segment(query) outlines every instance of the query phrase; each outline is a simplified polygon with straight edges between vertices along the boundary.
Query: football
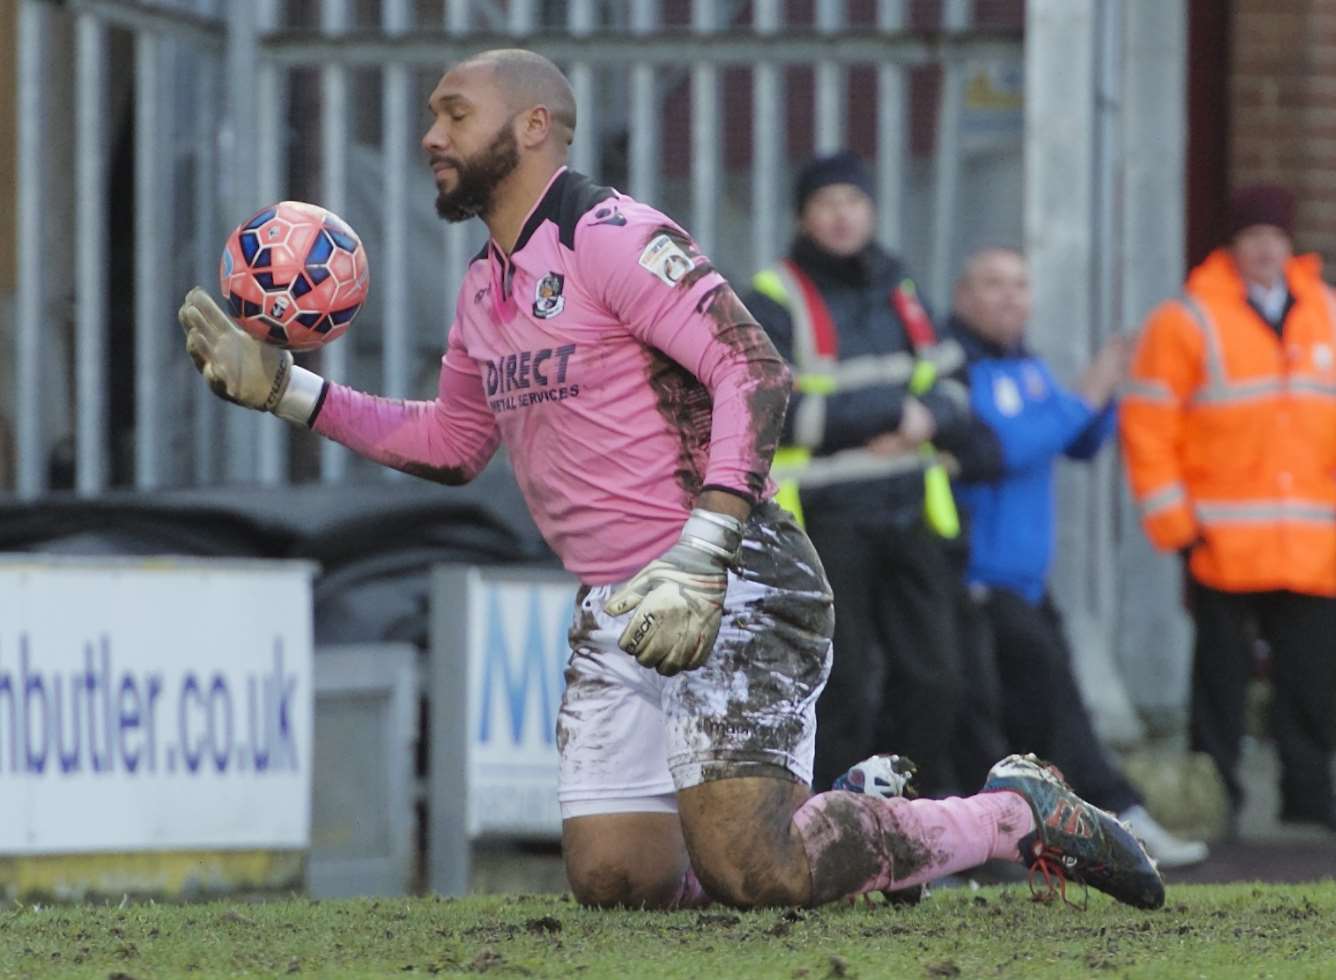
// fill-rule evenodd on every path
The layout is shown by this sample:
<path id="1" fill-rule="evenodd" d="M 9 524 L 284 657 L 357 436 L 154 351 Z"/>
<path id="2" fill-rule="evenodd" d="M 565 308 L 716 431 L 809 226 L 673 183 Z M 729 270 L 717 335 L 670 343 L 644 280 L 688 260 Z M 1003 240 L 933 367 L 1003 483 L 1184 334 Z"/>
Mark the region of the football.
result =
<path id="1" fill-rule="evenodd" d="M 237 324 L 258 340 L 294 351 L 309 351 L 335 340 L 345 332 L 368 296 L 369 268 L 364 246 L 350 226 L 335 214 L 317 205 L 285 200 L 260 210 L 232 232 L 225 245 L 220 265 L 220 285 L 225 304 Z"/>

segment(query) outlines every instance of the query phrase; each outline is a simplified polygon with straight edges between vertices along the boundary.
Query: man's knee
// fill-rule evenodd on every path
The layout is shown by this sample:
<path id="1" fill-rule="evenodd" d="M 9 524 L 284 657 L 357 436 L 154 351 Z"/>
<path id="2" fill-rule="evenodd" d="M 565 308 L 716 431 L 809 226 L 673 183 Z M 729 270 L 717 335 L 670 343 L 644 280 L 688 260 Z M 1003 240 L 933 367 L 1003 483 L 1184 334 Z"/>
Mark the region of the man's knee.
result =
<path id="1" fill-rule="evenodd" d="M 628 813 L 576 818 L 565 821 L 563 828 L 563 847 L 568 881 L 575 898 L 584 905 L 665 908 L 677 902 L 689 864 L 677 815 L 660 813 Z"/>
<path id="2" fill-rule="evenodd" d="M 794 869 L 777 865 L 774 852 L 759 852 L 754 848 L 746 852 L 712 856 L 704 860 L 698 873 L 705 891 L 715 900 L 723 904 L 742 909 L 762 907 L 791 907 L 808 905 L 810 897 L 810 883 L 792 873 Z"/>
<path id="3" fill-rule="evenodd" d="M 692 864 L 706 892 L 717 901 L 740 908 L 806 905 L 810 898 L 810 878 L 805 851 L 791 829 L 792 814 L 808 795 L 807 787 L 781 778 L 738 778 L 708 783 L 680 793 L 683 828 Z"/>
<path id="4" fill-rule="evenodd" d="M 647 875 L 644 870 L 620 863 L 599 863 L 582 867 L 567 866 L 568 881 L 575 899 L 583 905 L 602 908 L 620 907 L 633 908 L 669 908 L 675 904 L 681 891 L 684 871 L 676 871 L 665 874 L 661 869 L 655 874 Z"/>

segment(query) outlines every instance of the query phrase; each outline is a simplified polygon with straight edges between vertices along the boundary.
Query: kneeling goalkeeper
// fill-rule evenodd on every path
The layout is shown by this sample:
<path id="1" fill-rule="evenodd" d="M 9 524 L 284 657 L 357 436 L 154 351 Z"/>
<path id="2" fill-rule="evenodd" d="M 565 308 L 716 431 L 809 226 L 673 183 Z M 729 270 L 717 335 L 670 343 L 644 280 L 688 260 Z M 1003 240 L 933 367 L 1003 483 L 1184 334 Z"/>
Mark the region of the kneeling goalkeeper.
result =
<path id="1" fill-rule="evenodd" d="M 438 187 L 437 210 L 448 221 L 482 218 L 491 238 L 467 270 L 448 337 L 435 401 L 391 401 L 325 381 L 235 328 L 202 289 L 191 290 L 179 314 L 190 353 L 213 390 L 230 400 L 305 425 L 377 462 L 446 484 L 464 483 L 479 473 L 503 439 L 535 522 L 566 567 L 583 582 L 574 610 L 567 684 L 557 724 L 564 854 L 572 891 L 586 904 L 672 908 L 716 900 L 737 906 L 812 905 L 860 893 L 901 889 L 996 858 L 1014 858 L 1047 875 L 1070 875 L 1135 906 L 1161 905 L 1163 884 L 1138 843 L 1116 820 L 1076 797 L 1049 766 L 1016 756 L 998 763 L 980 795 L 939 801 L 883 797 L 874 780 L 863 792 L 810 790 L 816 701 L 829 671 L 833 620 L 830 586 L 807 537 L 773 504 L 767 475 L 791 386 L 788 371 L 755 321 L 687 235 L 659 212 L 565 167 L 577 111 L 569 83 L 550 61 L 527 51 L 501 50 L 476 55 L 446 73 L 429 98 L 434 122 L 422 140 Z"/>

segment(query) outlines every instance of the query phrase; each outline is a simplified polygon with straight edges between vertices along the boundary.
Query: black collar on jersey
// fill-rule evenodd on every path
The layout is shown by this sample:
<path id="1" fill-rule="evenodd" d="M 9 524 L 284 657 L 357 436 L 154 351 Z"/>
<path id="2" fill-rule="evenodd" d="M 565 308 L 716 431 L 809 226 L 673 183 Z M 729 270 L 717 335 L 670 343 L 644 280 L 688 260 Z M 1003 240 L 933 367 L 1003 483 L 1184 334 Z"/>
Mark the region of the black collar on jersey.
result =
<path id="1" fill-rule="evenodd" d="M 567 169 L 554 180 L 523 226 L 510 255 L 519 252 L 528 242 L 544 221 L 550 220 L 558 225 L 560 243 L 573 252 L 575 231 L 580 219 L 597 204 L 609 198 L 619 196 L 614 189 L 598 185 L 583 174 Z M 469 264 L 487 258 L 495 248 L 498 259 L 505 265 L 509 259 L 502 250 L 494 245 L 494 240 L 490 236 Z"/>
<path id="2" fill-rule="evenodd" d="M 567 169 L 556 177 L 523 226 L 511 254 L 517 253 L 524 247 L 545 221 L 552 221 L 557 225 L 561 244 L 569 250 L 574 251 L 575 228 L 582 217 L 599 202 L 618 195 L 614 189 L 596 184 L 583 174 Z"/>

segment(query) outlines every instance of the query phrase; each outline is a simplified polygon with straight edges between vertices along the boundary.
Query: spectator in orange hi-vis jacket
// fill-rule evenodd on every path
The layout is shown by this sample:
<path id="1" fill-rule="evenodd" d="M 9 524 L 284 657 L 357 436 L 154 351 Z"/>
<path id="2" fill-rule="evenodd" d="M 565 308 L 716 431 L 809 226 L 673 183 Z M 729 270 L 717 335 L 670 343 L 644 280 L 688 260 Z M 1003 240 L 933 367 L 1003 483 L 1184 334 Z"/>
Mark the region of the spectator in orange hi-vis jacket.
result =
<path id="1" fill-rule="evenodd" d="M 1270 644 L 1275 699 L 1271 722 L 1282 763 L 1282 821 L 1318 823 L 1336 831 L 1330 761 L 1336 738 L 1332 715 L 1336 700 L 1336 299 L 1322 278 L 1319 257 L 1292 253 L 1293 197 L 1278 186 L 1256 186 L 1238 190 L 1231 203 L 1230 239 L 1190 273 L 1184 293 L 1153 311 L 1139 340 L 1121 416 L 1122 445 L 1146 532 L 1156 547 L 1185 556 L 1190 604 L 1196 623 L 1190 727 L 1194 747 L 1209 754 L 1221 771 L 1236 815 L 1243 796 L 1237 772 L 1254 631 Z"/>

